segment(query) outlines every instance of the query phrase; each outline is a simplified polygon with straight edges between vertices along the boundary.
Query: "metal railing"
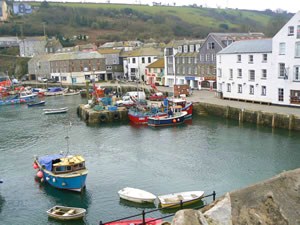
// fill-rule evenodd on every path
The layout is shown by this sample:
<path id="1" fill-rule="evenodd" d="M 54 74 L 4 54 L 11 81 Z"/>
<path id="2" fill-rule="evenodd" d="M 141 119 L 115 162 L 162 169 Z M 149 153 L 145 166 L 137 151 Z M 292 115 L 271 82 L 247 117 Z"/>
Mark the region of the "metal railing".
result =
<path id="1" fill-rule="evenodd" d="M 175 213 L 171 213 L 165 216 L 160 217 L 152 220 L 147 220 L 146 222 L 146 214 L 147 214 L 159 211 L 159 210 L 172 209 L 183 209 L 185 204 L 195 201 L 196 200 L 185 201 L 184 203 L 181 199 L 180 202 L 179 206 L 178 208 L 178 203 L 176 203 L 166 207 L 163 207 L 148 211 L 142 210 L 142 213 L 137 214 L 122 218 L 118 219 L 103 223 L 101 220 L 99 223 L 99 225 L 103 225 L 111 223 L 125 220 L 136 217 L 141 216 L 142 218 L 142 222 L 139 224 L 137 225 L 145 225 L 148 223 L 167 218 L 175 215 Z M 214 191 L 213 190 L 212 194 L 207 195 L 202 197 L 200 200 L 204 199 L 205 198 L 212 197 L 214 202 L 216 198 L 216 192 Z M 204 207 L 208 204 L 203 204 L 203 205 L 195 207 L 192 207 L 192 209 L 199 209 Z"/>

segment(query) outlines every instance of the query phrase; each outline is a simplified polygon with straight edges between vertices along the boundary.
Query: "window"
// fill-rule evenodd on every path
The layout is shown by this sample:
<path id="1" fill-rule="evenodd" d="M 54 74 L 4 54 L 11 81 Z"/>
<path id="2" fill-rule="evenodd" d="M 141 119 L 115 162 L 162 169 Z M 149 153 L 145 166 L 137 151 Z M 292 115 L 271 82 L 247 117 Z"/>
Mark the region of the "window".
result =
<path id="1" fill-rule="evenodd" d="M 266 79 L 267 77 L 267 70 L 266 69 L 262 69 L 262 74 L 261 79 Z"/>
<path id="2" fill-rule="evenodd" d="M 201 45 L 200 44 L 196 44 L 196 52 L 199 52 Z"/>
<path id="3" fill-rule="evenodd" d="M 255 70 L 249 70 L 249 81 L 255 81 Z"/>
<path id="4" fill-rule="evenodd" d="M 186 45 L 184 45 L 184 52 L 187 53 L 188 51 L 188 46 Z"/>
<path id="5" fill-rule="evenodd" d="M 168 57 L 168 64 L 172 64 L 173 62 L 173 58 L 172 57 Z M 178 59 L 177 57 L 176 59 Z"/>
<path id="6" fill-rule="evenodd" d="M 285 43 L 281 42 L 283 43 L 279 43 L 279 55 L 285 55 Z"/>
<path id="7" fill-rule="evenodd" d="M 222 77 L 222 69 L 218 68 L 218 77 Z"/>
<path id="8" fill-rule="evenodd" d="M 188 67 L 188 74 L 191 74 L 192 72 L 192 68 L 190 67 Z"/>
<path id="9" fill-rule="evenodd" d="M 185 74 L 185 67 L 182 67 L 182 74 Z"/>
<path id="10" fill-rule="evenodd" d="M 279 63 L 279 77 L 282 78 L 285 76 L 285 63 Z"/>
<path id="11" fill-rule="evenodd" d="M 240 63 L 241 61 L 241 55 L 237 55 L 237 62 Z"/>
<path id="12" fill-rule="evenodd" d="M 229 79 L 232 80 L 233 78 L 233 69 L 229 69 Z"/>
<path id="13" fill-rule="evenodd" d="M 134 58 L 132 58 L 132 63 L 135 64 L 136 63 L 136 59 Z"/>
<path id="14" fill-rule="evenodd" d="M 178 52 L 181 53 L 182 53 L 182 46 L 178 46 Z"/>
<path id="15" fill-rule="evenodd" d="M 288 36 L 293 36 L 294 34 L 294 26 L 289 26 L 288 29 Z"/>
<path id="16" fill-rule="evenodd" d="M 180 58 L 178 56 L 176 59 L 176 63 L 179 64 L 180 62 Z"/>
<path id="17" fill-rule="evenodd" d="M 297 28 L 297 39 L 299 39 L 300 37 L 300 25 L 298 25 Z"/>
<path id="18" fill-rule="evenodd" d="M 238 93 L 242 93 L 242 84 L 238 84 Z"/>
<path id="19" fill-rule="evenodd" d="M 206 54 L 206 60 L 207 62 L 210 61 L 210 55 L 208 54 Z"/>
<path id="20" fill-rule="evenodd" d="M 214 49 L 215 47 L 215 43 L 213 42 L 209 42 L 207 46 L 207 49 Z"/>
<path id="21" fill-rule="evenodd" d="M 216 57 L 215 54 L 211 54 L 211 58 L 214 63 L 216 61 Z"/>
<path id="22" fill-rule="evenodd" d="M 145 59 L 146 58 L 142 57 L 142 63 L 145 63 Z"/>
<path id="23" fill-rule="evenodd" d="M 178 66 L 176 70 L 177 74 L 180 74 L 180 68 Z"/>
<path id="24" fill-rule="evenodd" d="M 151 57 L 148 57 L 148 63 L 151 63 Z"/>
<path id="25" fill-rule="evenodd" d="M 261 86 L 261 94 L 262 96 L 266 96 L 266 86 Z"/>
<path id="26" fill-rule="evenodd" d="M 227 86 L 227 92 L 231 92 L 231 84 L 228 83 Z"/>
<path id="27" fill-rule="evenodd" d="M 242 78 L 242 69 L 237 69 L 238 78 Z"/>
<path id="28" fill-rule="evenodd" d="M 262 62 L 265 62 L 263 63 L 267 62 L 268 56 L 267 54 L 263 54 L 262 57 Z"/>
<path id="29" fill-rule="evenodd" d="M 192 58 L 190 57 L 188 57 L 188 63 L 191 64 Z"/>
<path id="30" fill-rule="evenodd" d="M 185 57 L 182 57 L 182 62 L 184 65 L 185 61 Z"/>
<path id="31" fill-rule="evenodd" d="M 198 60 L 198 58 L 196 56 L 194 59 L 194 64 L 197 64 Z"/>
<path id="32" fill-rule="evenodd" d="M 252 63 L 253 63 L 253 55 L 249 55 L 249 61 L 247 62 Z"/>
<path id="33" fill-rule="evenodd" d="M 249 88 L 249 94 L 252 95 L 254 94 L 254 85 L 250 85 Z"/>
<path id="34" fill-rule="evenodd" d="M 296 42 L 295 45 L 295 57 L 300 57 L 300 42 Z"/>
<path id="35" fill-rule="evenodd" d="M 294 81 L 300 81 L 300 66 L 295 66 L 294 69 Z"/>
<path id="36" fill-rule="evenodd" d="M 192 52 L 194 52 L 194 45 L 190 45 L 189 47 L 189 51 Z"/>
<path id="37" fill-rule="evenodd" d="M 284 89 L 283 88 L 279 88 L 278 91 L 278 101 L 282 102 L 284 99 Z"/>

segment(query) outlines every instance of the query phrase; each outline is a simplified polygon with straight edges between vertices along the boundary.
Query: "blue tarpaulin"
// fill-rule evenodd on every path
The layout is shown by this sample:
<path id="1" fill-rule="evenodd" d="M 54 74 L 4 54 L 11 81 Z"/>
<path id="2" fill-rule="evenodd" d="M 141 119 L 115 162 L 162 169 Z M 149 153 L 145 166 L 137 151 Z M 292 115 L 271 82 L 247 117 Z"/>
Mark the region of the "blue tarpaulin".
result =
<path id="1" fill-rule="evenodd" d="M 41 166 L 44 166 L 46 170 L 51 171 L 52 169 L 52 161 L 55 160 L 59 159 L 63 157 L 63 155 L 59 154 L 54 154 L 56 155 L 51 155 L 43 156 L 38 158 L 38 162 L 39 162 Z"/>
<path id="2" fill-rule="evenodd" d="M 62 91 L 64 90 L 60 87 L 50 87 L 52 88 L 48 88 L 48 92 L 57 92 Z"/>

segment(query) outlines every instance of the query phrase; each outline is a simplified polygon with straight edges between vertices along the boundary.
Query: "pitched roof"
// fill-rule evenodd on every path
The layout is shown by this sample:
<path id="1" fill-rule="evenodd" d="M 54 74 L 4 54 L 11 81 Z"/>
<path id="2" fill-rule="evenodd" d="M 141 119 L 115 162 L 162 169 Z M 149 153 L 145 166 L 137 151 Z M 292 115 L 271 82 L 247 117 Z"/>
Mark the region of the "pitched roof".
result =
<path id="1" fill-rule="evenodd" d="M 127 57 L 132 57 L 149 56 L 163 56 L 163 52 L 159 49 L 151 48 L 145 48 L 141 47 L 143 48 L 136 49 L 132 51 L 124 52 L 124 54 L 122 54 L 122 56 Z"/>
<path id="2" fill-rule="evenodd" d="M 93 52 L 75 52 L 61 53 L 53 54 L 51 58 L 50 57 L 50 61 L 55 61 L 68 60 L 85 59 L 95 59 L 104 58 L 104 56 L 99 53 L 95 51 Z"/>
<path id="3" fill-rule="evenodd" d="M 189 40 L 183 39 L 185 40 L 173 40 L 169 42 L 166 46 L 166 48 L 177 48 L 177 47 L 182 45 L 197 44 L 201 44 L 201 46 L 204 42 L 204 40 L 203 39 Z"/>
<path id="4" fill-rule="evenodd" d="M 262 39 L 260 40 L 251 40 L 241 41 L 237 41 L 233 43 L 224 49 L 219 52 L 218 54 L 227 54 L 246 53 L 268 53 L 272 52 L 272 39 Z"/>
<path id="5" fill-rule="evenodd" d="M 234 42 L 233 41 L 247 40 L 260 39 L 264 38 L 264 34 L 262 33 L 211 33 L 207 36 L 211 36 L 224 48 L 228 45 L 228 41 Z"/>
<path id="6" fill-rule="evenodd" d="M 121 49 L 106 48 L 102 48 L 104 49 L 98 49 L 97 51 L 101 54 L 119 54 L 121 51 Z"/>
<path id="7" fill-rule="evenodd" d="M 152 63 L 145 67 L 150 68 L 164 68 L 164 58 L 161 58 Z"/>

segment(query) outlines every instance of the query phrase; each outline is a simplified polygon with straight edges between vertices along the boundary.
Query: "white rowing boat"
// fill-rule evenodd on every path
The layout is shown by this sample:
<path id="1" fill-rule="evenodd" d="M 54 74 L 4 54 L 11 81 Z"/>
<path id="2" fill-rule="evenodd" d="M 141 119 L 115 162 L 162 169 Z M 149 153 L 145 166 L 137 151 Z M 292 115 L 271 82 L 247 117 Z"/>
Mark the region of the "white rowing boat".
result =
<path id="1" fill-rule="evenodd" d="M 158 198 L 162 207 L 179 207 L 181 203 L 185 206 L 185 205 L 192 204 L 196 202 L 201 200 L 201 199 L 204 195 L 204 191 L 189 191 L 187 192 L 183 192 L 175 193 L 164 195 L 158 196 Z"/>
<path id="2" fill-rule="evenodd" d="M 49 109 L 42 109 L 44 110 L 44 114 L 53 114 L 66 113 L 68 111 L 68 107 L 64 107 L 64 108 Z"/>
<path id="3" fill-rule="evenodd" d="M 155 195 L 149 192 L 139 189 L 127 187 L 122 189 L 118 192 L 120 198 L 130 201 L 138 203 L 152 203 L 155 201 L 156 197 Z"/>
<path id="4" fill-rule="evenodd" d="M 82 208 L 69 207 L 63 206 L 59 206 L 57 205 L 48 210 L 47 211 L 48 216 L 55 219 L 64 220 L 69 220 L 80 219 L 84 217 L 86 213 L 86 210 Z"/>

